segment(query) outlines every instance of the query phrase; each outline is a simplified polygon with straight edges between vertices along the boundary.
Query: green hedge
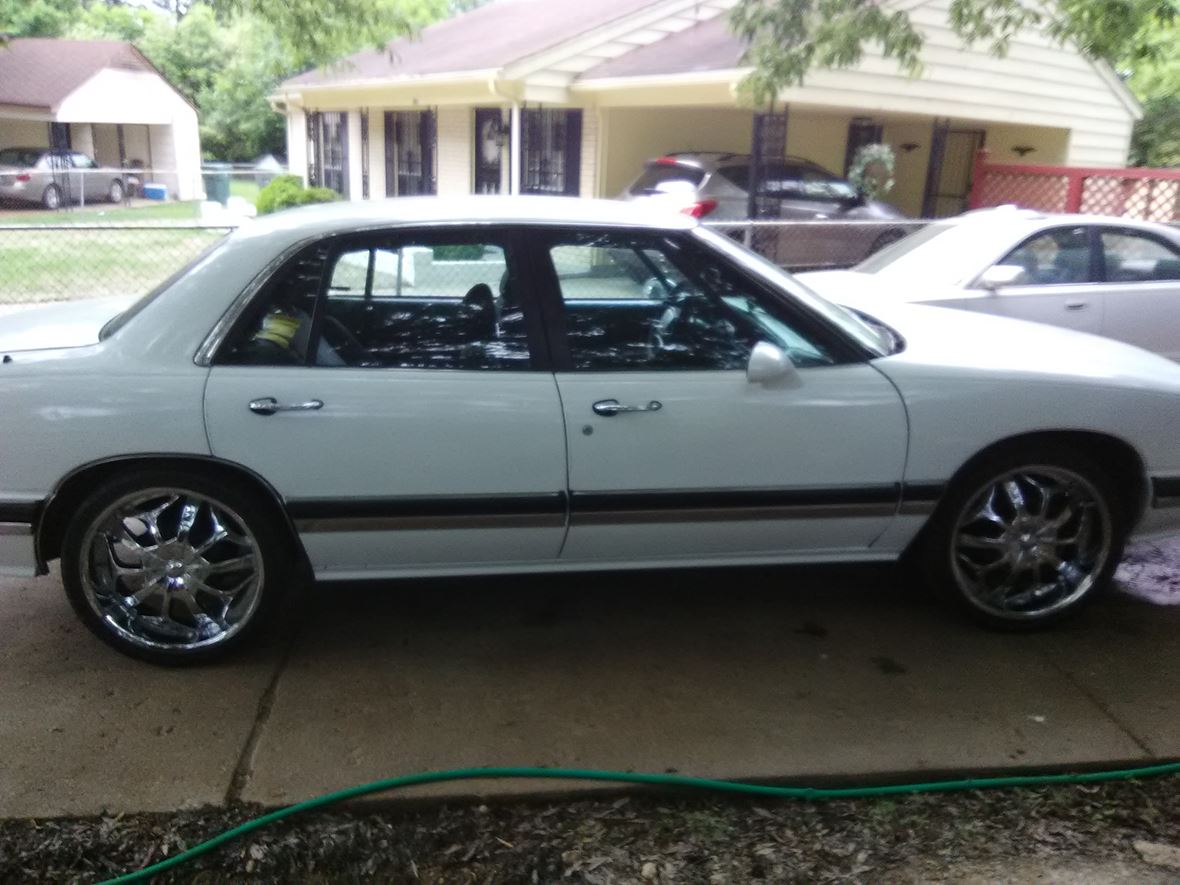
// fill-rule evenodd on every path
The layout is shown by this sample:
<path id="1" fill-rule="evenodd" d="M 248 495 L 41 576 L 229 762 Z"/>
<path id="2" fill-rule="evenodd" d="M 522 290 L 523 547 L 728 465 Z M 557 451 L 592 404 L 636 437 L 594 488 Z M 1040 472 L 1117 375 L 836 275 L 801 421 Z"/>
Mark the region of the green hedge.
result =
<path id="1" fill-rule="evenodd" d="M 259 215 L 268 214 L 285 209 L 303 205 L 336 201 L 341 197 L 331 189 L 321 187 L 305 188 L 299 176 L 289 175 L 276 176 L 258 195 L 255 204 Z"/>

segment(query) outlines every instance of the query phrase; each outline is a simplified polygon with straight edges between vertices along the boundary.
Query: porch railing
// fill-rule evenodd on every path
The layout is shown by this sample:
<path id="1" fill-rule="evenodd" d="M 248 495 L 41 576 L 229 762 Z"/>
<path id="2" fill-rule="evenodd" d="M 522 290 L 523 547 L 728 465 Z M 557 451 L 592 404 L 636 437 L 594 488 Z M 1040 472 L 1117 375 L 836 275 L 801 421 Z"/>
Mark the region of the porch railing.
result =
<path id="1" fill-rule="evenodd" d="M 1122 168 L 1093 168 L 1039 165 L 1013 165 L 990 163 L 986 149 L 976 154 L 969 208 L 974 209 L 1010 204 L 1051 213 L 1082 213 L 1099 214 L 1162 222 L 1180 221 L 1180 169 Z"/>

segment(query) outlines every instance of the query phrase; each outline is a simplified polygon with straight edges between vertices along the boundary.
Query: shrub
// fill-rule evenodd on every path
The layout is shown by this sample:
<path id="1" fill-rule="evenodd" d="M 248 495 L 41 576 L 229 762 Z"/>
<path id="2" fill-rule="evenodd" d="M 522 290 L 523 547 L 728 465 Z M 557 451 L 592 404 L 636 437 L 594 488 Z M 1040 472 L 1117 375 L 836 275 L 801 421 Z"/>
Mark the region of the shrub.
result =
<path id="1" fill-rule="evenodd" d="M 292 175 L 282 175 L 276 177 L 260 191 L 255 203 L 259 215 L 269 214 L 284 209 L 307 204 L 330 202 L 339 199 L 339 195 L 330 189 L 321 187 L 305 188 L 300 177 Z"/>

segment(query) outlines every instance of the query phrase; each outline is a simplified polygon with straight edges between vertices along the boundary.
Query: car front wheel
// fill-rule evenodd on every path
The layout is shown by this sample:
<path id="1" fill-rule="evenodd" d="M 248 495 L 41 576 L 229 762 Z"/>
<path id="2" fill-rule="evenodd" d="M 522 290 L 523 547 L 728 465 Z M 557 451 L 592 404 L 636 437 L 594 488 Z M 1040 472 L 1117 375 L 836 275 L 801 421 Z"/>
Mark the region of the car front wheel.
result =
<path id="1" fill-rule="evenodd" d="M 80 617 L 95 634 L 122 652 L 157 663 L 203 662 L 245 642 L 271 613 L 291 574 L 292 555 L 284 534 L 256 496 L 194 474 L 144 473 L 110 481 L 94 491 L 80 507 L 63 540 L 62 575 L 67 595 Z"/>
<path id="2" fill-rule="evenodd" d="M 1095 462 L 1064 447 L 1029 456 L 1006 453 L 987 458 L 956 481 L 935 516 L 925 544 L 926 573 L 936 589 L 948 588 L 975 618 L 991 626 L 1018 629 L 1049 625 L 1075 612 L 1109 585 L 1122 553 L 1127 531 L 1127 519 L 1117 488 Z"/>

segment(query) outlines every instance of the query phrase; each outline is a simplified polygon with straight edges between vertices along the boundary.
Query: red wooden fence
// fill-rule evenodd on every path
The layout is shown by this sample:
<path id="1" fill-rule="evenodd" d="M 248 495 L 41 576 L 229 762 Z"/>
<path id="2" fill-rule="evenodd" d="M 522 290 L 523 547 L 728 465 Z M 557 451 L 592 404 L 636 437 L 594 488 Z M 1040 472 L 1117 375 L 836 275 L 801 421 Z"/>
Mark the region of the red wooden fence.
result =
<path id="1" fill-rule="evenodd" d="M 1088 168 L 1040 165 L 1014 165 L 990 163 L 987 150 L 980 150 L 976 156 L 969 205 L 973 209 L 1009 204 L 1048 212 L 1091 213 L 1167 222 L 1180 220 L 1180 169 L 1120 168 Z"/>

